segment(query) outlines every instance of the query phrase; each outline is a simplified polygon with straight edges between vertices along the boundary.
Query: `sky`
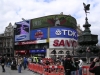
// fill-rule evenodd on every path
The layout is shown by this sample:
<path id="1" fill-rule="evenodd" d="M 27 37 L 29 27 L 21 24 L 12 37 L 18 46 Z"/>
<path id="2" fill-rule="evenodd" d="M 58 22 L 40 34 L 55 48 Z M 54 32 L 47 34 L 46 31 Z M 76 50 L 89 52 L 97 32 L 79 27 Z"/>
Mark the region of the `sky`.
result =
<path id="1" fill-rule="evenodd" d="M 15 22 L 23 21 L 22 20 L 22 18 L 26 19 L 30 19 L 44 16 L 56 14 L 61 14 L 59 13 L 63 12 L 63 14 L 68 15 L 69 15 L 69 14 L 75 18 L 76 18 L 77 22 L 77 24 L 80 24 L 81 29 L 84 30 L 83 25 L 85 22 L 85 14 L 83 4 L 83 2 L 87 4 L 90 4 L 90 10 L 88 14 L 88 21 L 91 25 L 90 30 L 91 28 L 91 32 L 92 34 L 96 34 L 98 35 L 99 43 L 100 41 L 100 31 L 99 33 L 100 29 L 99 26 L 100 22 L 99 17 L 100 19 L 100 8 L 99 10 L 100 4 L 100 0 L 0 0 L 0 26 L 1 30 L 0 28 L 0 33 L 3 33 L 5 29 L 5 27 L 7 27 L 8 26 L 10 22 L 11 22 L 13 26 Z"/>

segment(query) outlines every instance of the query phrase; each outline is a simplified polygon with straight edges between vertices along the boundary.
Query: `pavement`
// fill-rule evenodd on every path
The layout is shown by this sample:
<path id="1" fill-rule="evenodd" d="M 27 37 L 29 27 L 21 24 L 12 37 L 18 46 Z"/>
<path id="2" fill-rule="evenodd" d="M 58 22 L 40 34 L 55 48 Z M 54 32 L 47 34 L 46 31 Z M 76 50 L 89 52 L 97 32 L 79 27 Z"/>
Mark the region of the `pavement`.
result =
<path id="1" fill-rule="evenodd" d="M 12 70 L 8 67 L 5 66 L 5 68 L 6 72 L 2 72 L 2 67 L 0 65 L 0 75 L 40 75 L 38 74 L 28 70 L 27 68 L 26 70 L 22 69 L 22 73 L 18 73 L 18 71 L 16 70 Z"/>

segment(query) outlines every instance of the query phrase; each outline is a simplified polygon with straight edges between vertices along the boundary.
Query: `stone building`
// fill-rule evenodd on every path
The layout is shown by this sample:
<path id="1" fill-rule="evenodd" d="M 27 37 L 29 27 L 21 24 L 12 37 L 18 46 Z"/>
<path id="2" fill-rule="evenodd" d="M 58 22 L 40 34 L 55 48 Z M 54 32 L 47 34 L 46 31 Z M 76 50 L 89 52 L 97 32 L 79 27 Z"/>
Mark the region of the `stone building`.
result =
<path id="1" fill-rule="evenodd" d="M 13 56 L 13 27 L 11 23 L 9 23 L 9 24 L 5 29 L 4 33 L 2 34 L 0 34 L 0 51 L 1 55 L 12 56 Z"/>

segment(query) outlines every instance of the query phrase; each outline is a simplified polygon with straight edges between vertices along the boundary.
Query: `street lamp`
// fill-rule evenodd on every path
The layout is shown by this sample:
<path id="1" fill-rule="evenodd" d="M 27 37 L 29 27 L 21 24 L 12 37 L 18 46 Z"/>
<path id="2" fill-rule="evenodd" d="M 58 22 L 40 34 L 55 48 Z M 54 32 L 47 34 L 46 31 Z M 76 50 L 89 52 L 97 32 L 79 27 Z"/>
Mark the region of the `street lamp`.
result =
<path id="1" fill-rule="evenodd" d="M 14 56 L 15 44 L 15 36 L 16 28 L 17 26 L 15 22 L 15 25 L 13 27 L 13 56 Z"/>
<path id="2" fill-rule="evenodd" d="M 15 22 L 15 25 L 13 27 L 13 55 L 14 57 L 15 45 L 15 40 L 16 30 L 17 26 Z M 17 65 L 18 63 L 18 58 L 19 54 L 18 52 L 17 59 Z"/>
<path id="3" fill-rule="evenodd" d="M 55 59 L 54 59 L 56 62 L 56 50 L 54 49 L 53 51 Z"/>
<path id="4" fill-rule="evenodd" d="M 73 57 L 74 55 L 74 42 L 75 44 L 74 39 L 73 37 L 73 46 L 72 44 L 73 48 Z"/>

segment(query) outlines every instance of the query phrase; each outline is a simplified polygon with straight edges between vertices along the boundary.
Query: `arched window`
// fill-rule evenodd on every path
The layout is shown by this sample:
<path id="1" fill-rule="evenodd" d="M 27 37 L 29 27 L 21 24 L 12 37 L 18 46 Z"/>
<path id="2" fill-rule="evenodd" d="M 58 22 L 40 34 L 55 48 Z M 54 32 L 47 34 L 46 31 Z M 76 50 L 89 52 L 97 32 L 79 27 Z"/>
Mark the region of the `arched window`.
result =
<path id="1" fill-rule="evenodd" d="M 71 51 L 66 51 L 66 55 L 67 53 L 69 56 L 70 52 Z"/>
<path id="2" fill-rule="evenodd" d="M 54 50 L 50 53 L 52 54 L 56 54 L 56 50 Z"/>
<path id="3" fill-rule="evenodd" d="M 63 51 L 59 51 L 58 54 L 64 54 L 64 52 Z"/>

